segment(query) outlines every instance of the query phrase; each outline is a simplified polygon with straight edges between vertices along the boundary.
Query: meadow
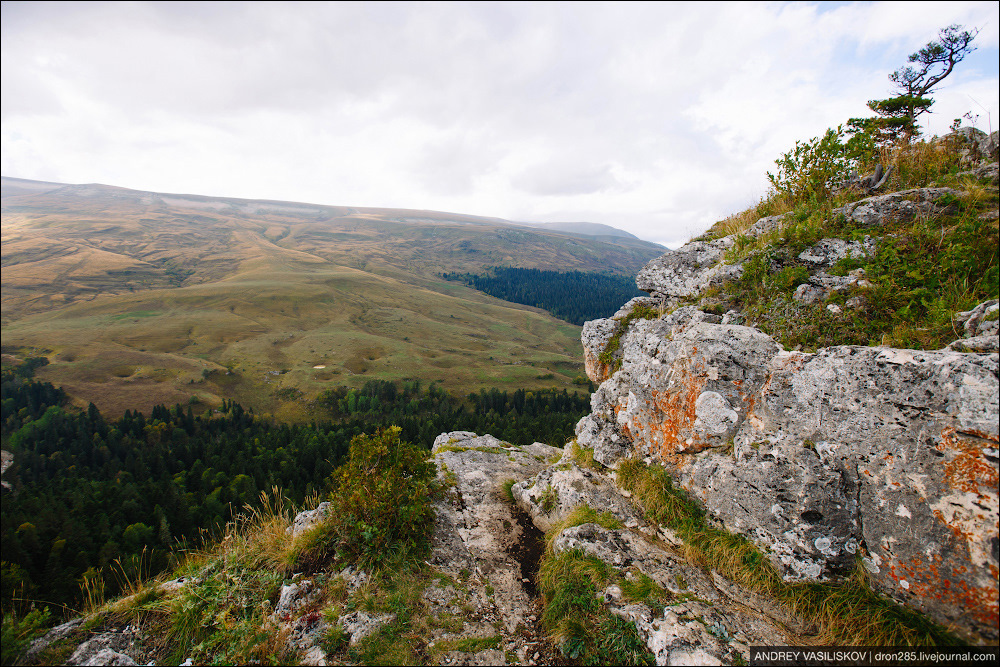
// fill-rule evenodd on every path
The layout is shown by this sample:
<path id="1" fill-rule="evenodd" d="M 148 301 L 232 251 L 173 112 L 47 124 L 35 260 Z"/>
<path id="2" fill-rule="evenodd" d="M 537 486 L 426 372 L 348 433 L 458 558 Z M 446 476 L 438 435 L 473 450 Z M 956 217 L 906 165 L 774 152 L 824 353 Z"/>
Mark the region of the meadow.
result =
<path id="1" fill-rule="evenodd" d="M 664 249 L 628 237 L 600 238 L 514 226 L 501 221 L 437 212 L 347 208 L 144 193 L 103 186 L 24 187 L 24 181 L 3 179 L 3 343 L 7 352 L 48 356 L 51 362 L 38 377 L 63 387 L 81 407 L 92 401 L 108 415 L 178 403 L 217 407 L 227 398 L 287 421 L 308 419 L 313 398 L 330 386 L 361 386 L 370 379 L 435 381 L 460 395 L 488 386 L 503 389 L 570 388 L 583 371 L 579 329 L 538 309 L 506 302 L 442 278 L 442 272 L 477 271 L 496 265 L 593 271 L 613 266 L 630 273 Z"/>

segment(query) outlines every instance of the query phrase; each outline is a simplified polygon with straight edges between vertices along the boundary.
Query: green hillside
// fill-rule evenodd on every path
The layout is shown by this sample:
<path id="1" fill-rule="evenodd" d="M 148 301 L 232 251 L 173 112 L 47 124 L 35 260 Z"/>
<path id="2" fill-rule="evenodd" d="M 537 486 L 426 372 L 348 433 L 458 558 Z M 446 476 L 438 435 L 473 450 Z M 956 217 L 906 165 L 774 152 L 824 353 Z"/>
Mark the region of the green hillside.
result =
<path id="1" fill-rule="evenodd" d="M 311 402 L 328 385 L 362 386 L 368 379 L 437 381 L 461 394 L 487 385 L 508 388 L 570 387 L 582 370 L 578 328 L 536 309 L 502 301 L 439 277 L 442 271 L 479 273 L 491 265 L 586 271 L 614 269 L 631 275 L 663 248 L 628 237 L 600 237 L 516 226 L 500 220 L 437 212 L 337 207 L 149 193 L 95 185 L 72 186 L 4 178 L 3 215 L 3 339 L 6 350 L 46 354 L 52 361 L 39 376 L 65 388 L 82 406 L 91 401 L 108 414 L 192 401 L 215 406 L 228 398 L 282 418 L 301 419 L 309 414 Z"/>

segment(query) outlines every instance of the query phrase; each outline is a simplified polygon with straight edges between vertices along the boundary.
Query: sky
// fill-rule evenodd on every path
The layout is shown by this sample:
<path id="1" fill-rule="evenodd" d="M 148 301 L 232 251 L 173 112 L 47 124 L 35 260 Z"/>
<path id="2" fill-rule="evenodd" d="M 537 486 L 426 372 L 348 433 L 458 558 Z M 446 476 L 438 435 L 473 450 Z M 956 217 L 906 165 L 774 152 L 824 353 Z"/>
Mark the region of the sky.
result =
<path id="1" fill-rule="evenodd" d="M 934 114 L 923 117 L 927 134 L 945 134 L 954 119 L 970 111 L 976 126 L 986 131 L 1000 127 L 998 67 L 998 2 L 864 2 L 860 3 L 416 3 L 2 2 L 1 172 L 4 176 L 71 183 L 101 183 L 143 190 L 353 206 L 426 209 L 538 222 L 585 221 L 611 225 L 674 248 L 726 216 L 750 207 L 768 192 L 766 173 L 783 151 L 853 117 L 872 115 L 864 104 L 894 94 L 888 75 L 950 23 L 978 29 L 976 49 L 934 92 Z"/>

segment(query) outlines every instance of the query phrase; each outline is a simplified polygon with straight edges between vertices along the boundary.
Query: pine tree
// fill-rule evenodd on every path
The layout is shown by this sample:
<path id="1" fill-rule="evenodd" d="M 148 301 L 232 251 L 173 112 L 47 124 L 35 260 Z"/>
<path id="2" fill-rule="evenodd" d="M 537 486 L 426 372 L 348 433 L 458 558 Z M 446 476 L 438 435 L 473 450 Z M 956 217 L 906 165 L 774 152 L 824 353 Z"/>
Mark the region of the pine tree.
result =
<path id="1" fill-rule="evenodd" d="M 869 101 L 867 106 L 879 116 L 872 118 L 852 118 L 848 124 L 856 134 L 871 132 L 879 144 L 894 142 L 901 138 L 908 140 L 920 134 L 916 121 L 919 116 L 930 111 L 933 100 L 929 95 L 953 70 L 956 65 L 975 49 L 971 44 L 979 30 L 965 30 L 960 25 L 951 25 L 939 31 L 939 39 L 928 43 L 918 51 L 909 56 L 908 62 L 916 64 L 903 66 L 888 76 L 895 85 L 897 95 L 888 99 Z"/>

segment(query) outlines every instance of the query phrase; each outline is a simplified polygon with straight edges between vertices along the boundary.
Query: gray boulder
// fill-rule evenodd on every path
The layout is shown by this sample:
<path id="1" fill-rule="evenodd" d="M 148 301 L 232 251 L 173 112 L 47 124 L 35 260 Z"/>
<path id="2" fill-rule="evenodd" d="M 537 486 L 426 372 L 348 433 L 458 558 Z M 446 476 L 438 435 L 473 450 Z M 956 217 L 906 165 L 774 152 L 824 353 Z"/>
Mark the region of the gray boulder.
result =
<path id="1" fill-rule="evenodd" d="M 950 188 L 918 188 L 870 197 L 834 210 L 833 215 L 841 214 L 859 225 L 873 227 L 895 222 L 908 222 L 920 215 L 933 215 L 951 211 L 950 205 L 937 203 L 947 195 L 958 196 L 959 192 Z"/>
<path id="2" fill-rule="evenodd" d="M 965 337 L 969 338 L 977 336 L 997 334 L 1000 322 L 997 318 L 998 311 L 1000 311 L 1000 302 L 996 299 L 992 299 L 979 304 L 971 310 L 955 313 L 955 321 L 963 327 Z"/>
<path id="3" fill-rule="evenodd" d="M 292 525 L 286 529 L 286 533 L 290 534 L 293 538 L 318 525 L 326 518 L 331 506 L 330 502 L 322 502 L 316 508 L 298 513 L 294 519 Z"/>
<path id="4" fill-rule="evenodd" d="M 629 442 L 617 432 L 615 425 L 606 422 L 600 423 L 594 420 L 589 415 L 582 418 L 577 424 L 575 429 L 578 446 L 593 450 L 594 459 L 606 467 L 614 468 L 620 460 L 629 454 Z"/>
<path id="5" fill-rule="evenodd" d="M 373 634 L 396 618 L 395 614 L 386 614 L 370 613 L 360 610 L 341 616 L 337 624 L 349 637 L 349 645 L 355 645 L 367 637 Z"/>
<path id="6" fill-rule="evenodd" d="M 825 238 L 815 245 L 799 254 L 797 258 L 817 267 L 830 267 L 838 261 L 847 258 L 862 259 L 872 255 L 876 248 L 875 241 L 867 236 L 863 242 L 855 241 L 847 241 L 837 238 Z"/>
<path id="7" fill-rule="evenodd" d="M 510 489 L 515 500 L 531 517 L 535 525 L 542 531 L 547 531 L 563 519 L 578 506 L 586 505 L 599 512 L 609 512 L 625 523 L 636 523 L 637 517 L 631 503 L 621 495 L 610 478 L 594 471 L 583 469 L 572 463 L 564 464 L 546 468 L 535 477 L 514 484 Z"/>
<path id="8" fill-rule="evenodd" d="M 739 265 L 727 265 L 722 260 L 725 252 L 735 244 L 735 236 L 729 236 L 711 241 L 692 241 L 677 250 L 665 254 L 652 260 L 643 267 L 636 279 L 637 287 L 660 299 L 673 299 L 693 296 L 703 291 L 707 286 L 740 276 L 742 270 Z"/>
<path id="9" fill-rule="evenodd" d="M 851 570 L 855 557 L 864 557 L 875 588 L 948 624 L 961 622 L 974 638 L 996 640 L 997 542 L 998 355 L 843 346 L 808 354 L 784 352 L 771 338 L 752 328 L 690 320 L 686 326 L 672 327 L 664 320 L 636 321 L 622 338 L 622 366 L 594 394 L 587 430 L 594 435 L 613 431 L 629 442 L 633 455 L 658 460 L 725 526 L 767 548 L 786 580 L 835 579 Z"/>

